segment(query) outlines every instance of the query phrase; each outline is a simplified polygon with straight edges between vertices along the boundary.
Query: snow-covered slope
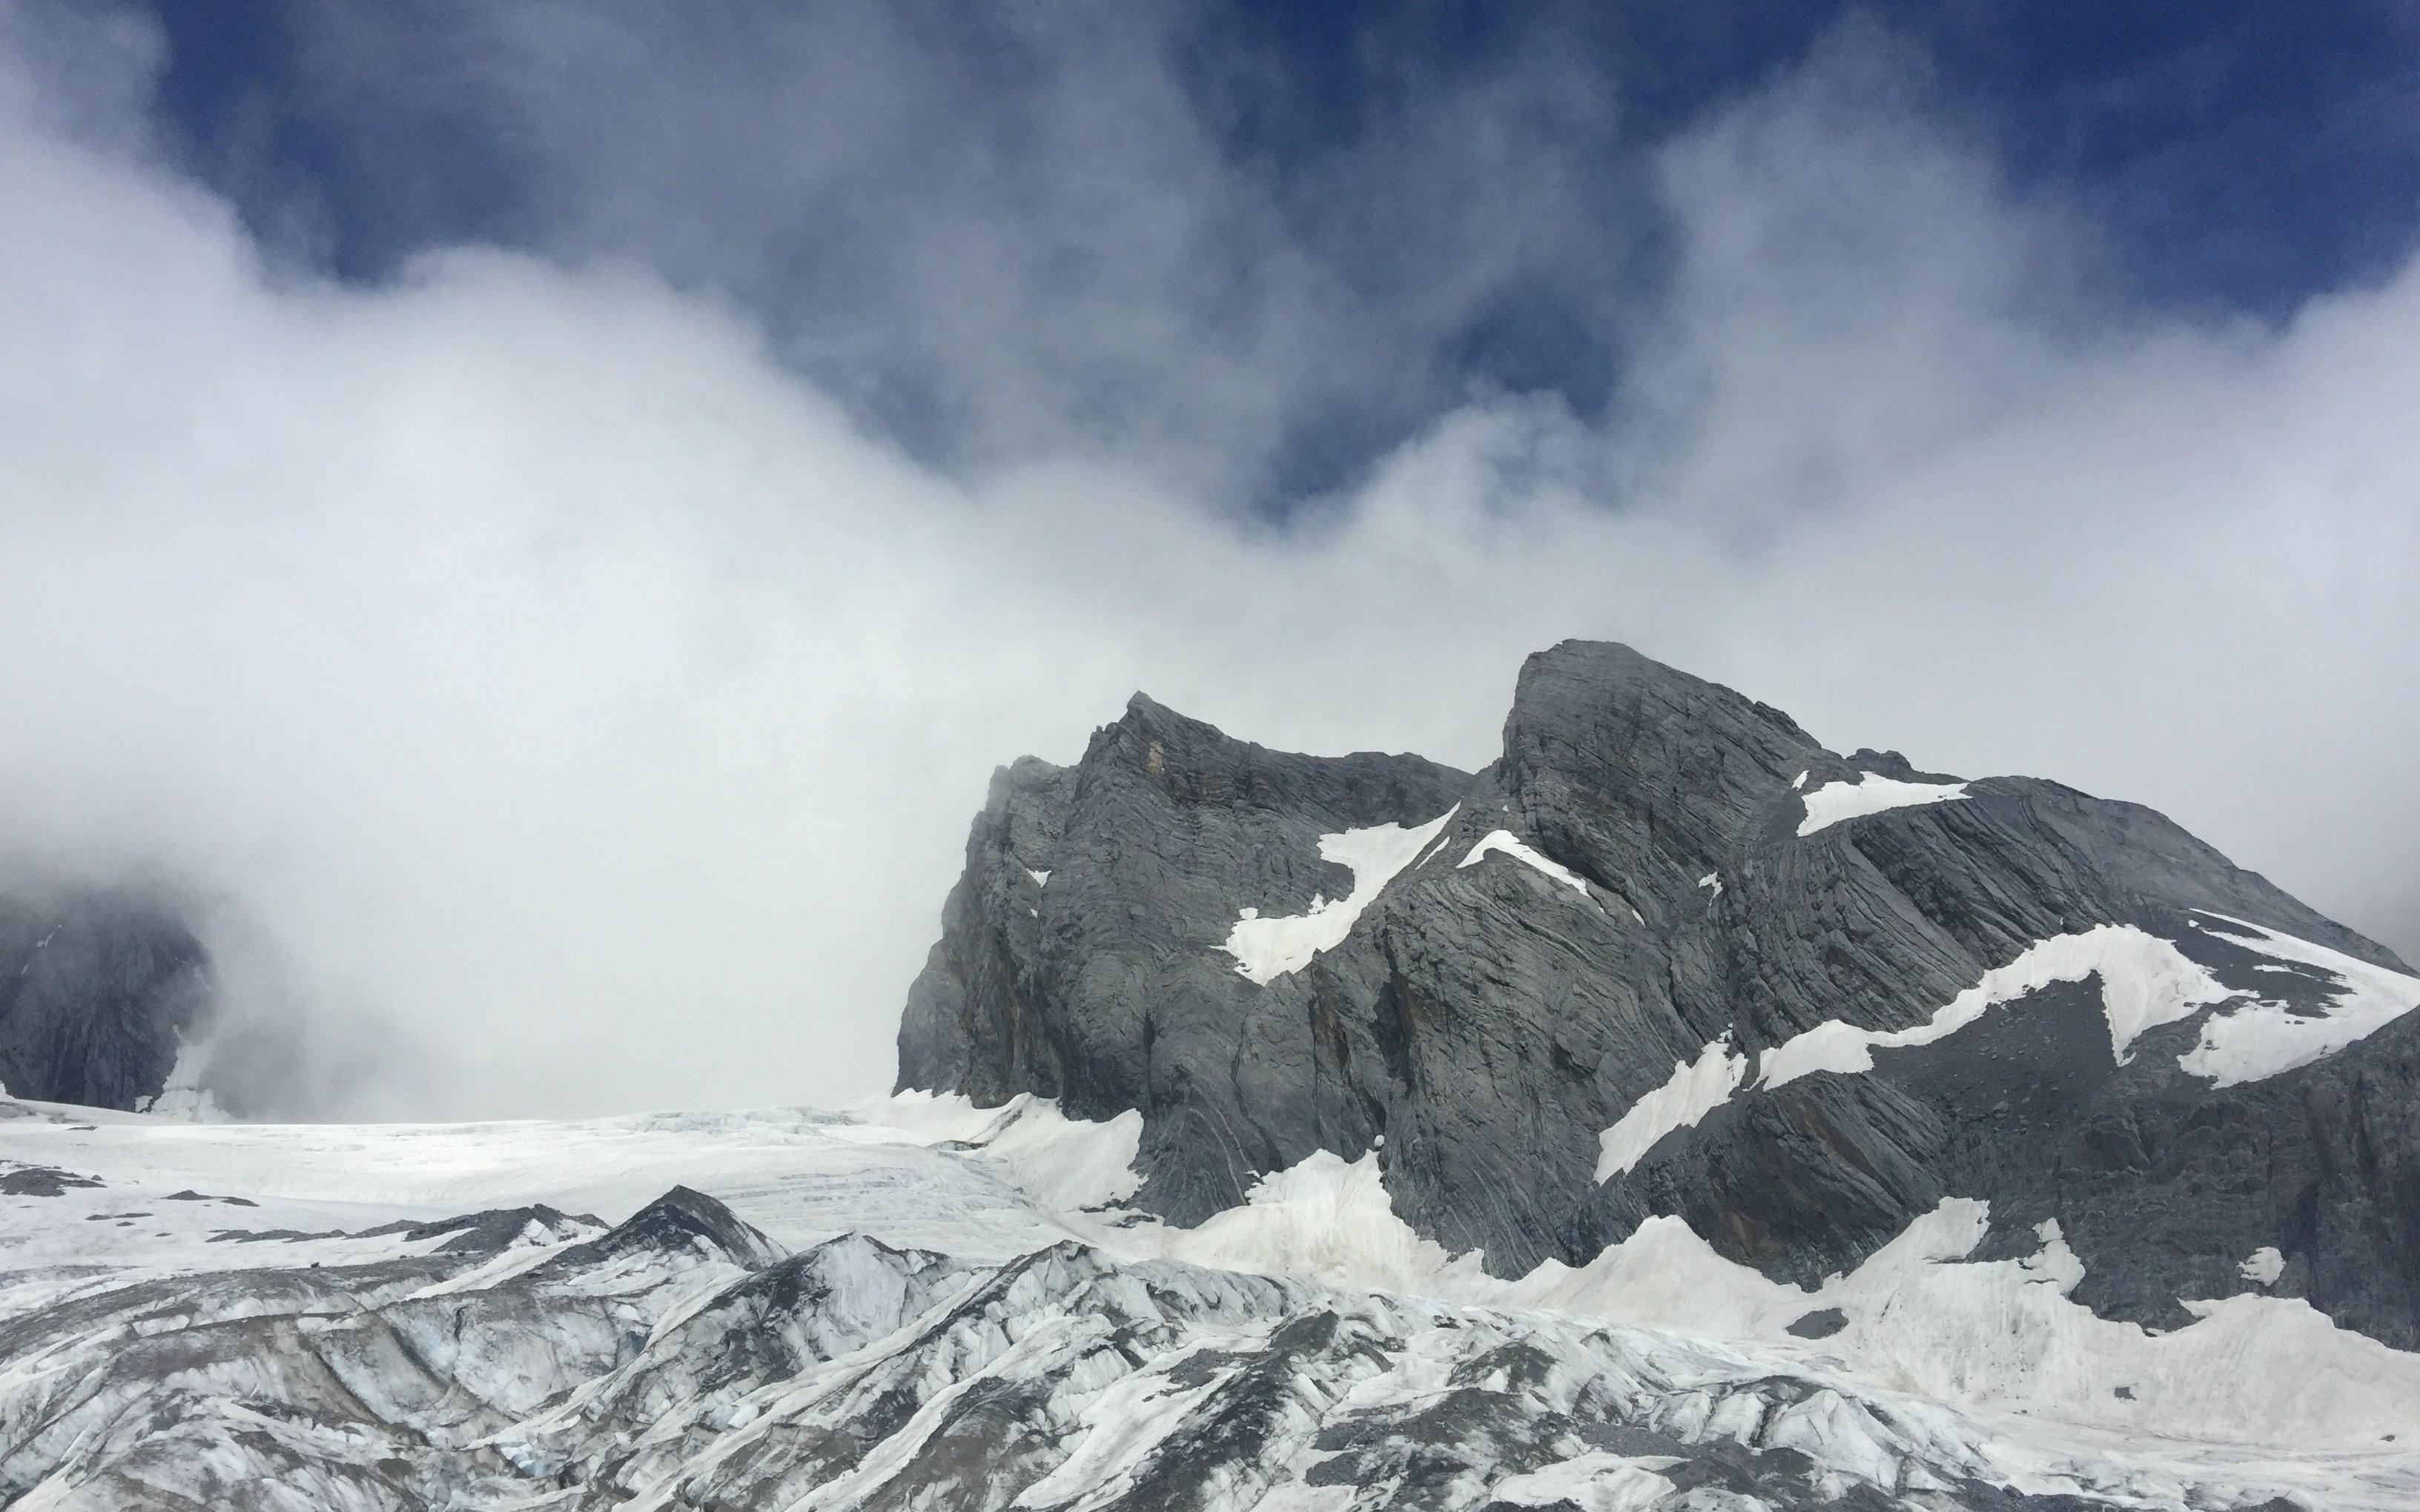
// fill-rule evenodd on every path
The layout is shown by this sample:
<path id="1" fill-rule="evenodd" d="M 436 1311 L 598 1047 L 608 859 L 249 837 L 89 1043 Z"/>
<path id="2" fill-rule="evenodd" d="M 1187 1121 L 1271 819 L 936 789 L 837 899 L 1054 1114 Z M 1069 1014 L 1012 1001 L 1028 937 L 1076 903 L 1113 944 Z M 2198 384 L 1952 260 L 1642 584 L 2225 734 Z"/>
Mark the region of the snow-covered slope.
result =
<path id="1" fill-rule="evenodd" d="M 2226 1507 L 2392 1508 L 2420 1499 L 2420 1361 L 2334 1329 L 2301 1302 L 2237 1297 L 2167 1335 L 2100 1319 L 2069 1300 L 2079 1264 L 2053 1235 L 2029 1257 L 1975 1262 L 1982 1204 L 1948 1202 L 1854 1272 L 1810 1295 L 1723 1259 L 1674 1219 L 1656 1219 L 1581 1270 L 1551 1263 L 1509 1283 L 1419 1237 L 1393 1213 L 1375 1158 L 1317 1157 L 1262 1181 L 1247 1205 L 1182 1229 L 1116 1205 L 1132 1191 L 1136 1121 L 1081 1122 L 1035 1099 L 996 1109 L 913 1094 L 839 1114 L 795 1111 L 459 1126 L 206 1126 L 52 1105 L 0 1103 L 0 1500 L 29 1508 L 1367 1508 Z"/>

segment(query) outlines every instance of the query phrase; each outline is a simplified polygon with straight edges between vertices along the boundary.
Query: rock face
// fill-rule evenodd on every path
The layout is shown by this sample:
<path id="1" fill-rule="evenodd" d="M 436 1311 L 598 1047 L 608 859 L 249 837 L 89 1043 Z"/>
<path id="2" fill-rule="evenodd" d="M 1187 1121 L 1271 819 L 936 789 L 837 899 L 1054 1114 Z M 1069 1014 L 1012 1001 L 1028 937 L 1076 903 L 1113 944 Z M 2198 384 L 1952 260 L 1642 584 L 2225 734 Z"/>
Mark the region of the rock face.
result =
<path id="1" fill-rule="evenodd" d="M 1353 872 L 1319 858 L 1322 833 L 1435 819 L 1471 785 L 1468 775 L 1415 757 L 1365 755 L 1330 759 L 1279 753 L 1232 739 L 1138 695 L 1121 721 L 1098 732 L 1079 766 L 1064 770 L 1029 758 L 1001 771 L 970 841 L 968 870 L 946 903 L 944 936 L 913 986 L 900 1033 L 901 1086 L 965 1090 L 987 1106 L 1023 1090 L 1064 1100 L 1069 1109 L 1160 1109 L 1149 1134 L 1158 1211 L 1193 1220 L 1240 1201 L 1254 1173 L 1287 1165 L 1317 1148 L 1361 1148 L 1375 1130 L 1361 1109 L 1328 1109 L 1313 1086 L 1321 1072 L 1293 990 L 1269 991 L 1237 976 L 1234 958 L 1218 953 L 1243 900 L 1269 915 L 1297 914 L 1353 890 Z"/>
<path id="2" fill-rule="evenodd" d="M 208 954 L 173 911 L 152 898 L 128 890 L 70 888 L 0 895 L 0 1082 L 16 1097 L 127 1110 L 161 1094 L 176 1063 L 180 1033 L 194 1025 L 208 1004 Z"/>
<path id="3" fill-rule="evenodd" d="M 2036 779 L 1922 774 L 1895 753 L 1831 753 L 1782 713 L 1610 644 L 1567 642 L 1528 661 L 1496 764 L 1469 776 L 1410 756 L 1290 757 L 1240 742 L 1139 697 L 1070 769 L 1024 759 L 998 775 L 900 1032 L 900 1086 L 966 1092 L 984 1104 L 1032 1091 L 1086 1119 L 1143 1113 L 1140 1205 L 1186 1225 L 1242 1201 L 1256 1180 L 1325 1149 L 1353 1159 L 1377 1145 L 1396 1211 L 1420 1232 L 1512 1276 L 1550 1257 L 1579 1265 L 1654 1214 L 1677 1214 L 1727 1257 L 1801 1284 L 1853 1267 L 1947 1196 L 1990 1200 L 1994 1253 L 2029 1253 L 2053 1219 L 2089 1272 L 2078 1297 L 2107 1316 L 2174 1327 L 2180 1302 L 2253 1291 L 2299 1297 L 2389 1345 L 2420 1346 L 2419 982 L 2393 953 L 2319 915 L 2150 810 Z"/>

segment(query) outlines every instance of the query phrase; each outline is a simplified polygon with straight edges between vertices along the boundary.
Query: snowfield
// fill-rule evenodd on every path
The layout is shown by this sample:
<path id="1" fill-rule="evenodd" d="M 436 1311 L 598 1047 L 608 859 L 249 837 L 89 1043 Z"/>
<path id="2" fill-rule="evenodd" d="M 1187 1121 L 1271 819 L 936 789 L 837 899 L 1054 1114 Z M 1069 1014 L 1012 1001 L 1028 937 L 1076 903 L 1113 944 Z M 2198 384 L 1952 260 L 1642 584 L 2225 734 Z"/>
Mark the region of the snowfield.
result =
<path id="1" fill-rule="evenodd" d="M 1595 1179 L 1600 1184 L 1632 1169 L 1667 1134 L 1699 1122 L 1705 1115 L 1728 1102 L 1747 1073 L 1749 1058 L 1734 1052 L 1728 1038 L 1709 1041 L 1695 1063 L 1676 1062 L 1669 1081 L 1641 1097 L 1616 1124 L 1602 1133 Z"/>
<path id="2" fill-rule="evenodd" d="M 1802 795 L 1806 813 L 1795 833 L 1802 839 L 1842 822 L 1897 809 L 1965 799 L 1965 783 L 1922 783 L 1895 779 L 1867 771 L 1855 781 L 1832 781 Z M 1801 773 L 1793 787 L 1803 782 L 1807 774 Z"/>
<path id="3" fill-rule="evenodd" d="M 1544 856 L 1507 830 L 1498 829 L 1491 832 L 1477 842 L 1456 868 L 1461 869 L 1477 865 L 1490 854 L 1501 854 L 1515 859 L 1557 882 L 1588 895 L 1586 881 L 1568 869 Z"/>
<path id="4" fill-rule="evenodd" d="M 1872 1070 L 1871 1050 L 1933 1043 L 1973 1025 L 1989 1010 L 2055 983 L 2100 979 L 2114 1057 L 2120 1066 L 2130 1061 L 2133 1043 L 2145 1030 L 2186 1018 L 2196 1011 L 2237 995 L 2173 945 L 2129 925 L 2104 925 L 2037 942 L 1939 1010 L 1928 1023 L 1898 1031 L 1870 1030 L 1836 1020 L 1815 1026 L 1765 1054 L 1757 1085 L 1774 1088 L 1818 1071 L 1858 1073 Z"/>
<path id="5" fill-rule="evenodd" d="M 2070 1298 L 2084 1271 L 2049 1224 L 2030 1257 L 1975 1262 L 1986 1205 L 1950 1198 L 1853 1273 L 1805 1292 L 1729 1262 L 1675 1219 L 1654 1218 L 1583 1269 L 1550 1263 L 1510 1282 L 1415 1235 L 1390 1210 L 1379 1155 L 1315 1154 L 1195 1229 L 1131 1211 L 1140 1116 L 1087 1124 L 1029 1097 L 994 1109 L 913 1092 L 836 1114 L 806 1110 L 441 1126 L 208 1125 L 37 1103 L 0 1105 L 0 1497 L 27 1510 L 138 1506 L 789 1507 L 1761 1507 L 1976 1504 L 1986 1488 L 2113 1506 L 2381 1508 L 2420 1505 L 2420 1360 L 2337 1329 L 2301 1301 L 2248 1295 L 2194 1306 L 2199 1320 L 2164 1335 L 2099 1319 Z M 1738 1083 L 1738 1060 L 1717 1041 L 1649 1121 L 1667 1124 Z"/>
<path id="6" fill-rule="evenodd" d="M 1319 854 L 1323 860 L 1350 869 L 1356 880 L 1347 897 L 1332 900 L 1317 896 L 1307 914 L 1263 918 L 1254 907 L 1244 908 L 1221 949 L 1237 960 L 1236 972 L 1260 985 L 1304 967 L 1320 952 L 1342 944 L 1364 911 L 1396 875 L 1413 863 L 1454 817 L 1458 804 L 1430 823 L 1408 828 L 1391 824 L 1320 836 Z"/>
<path id="7" fill-rule="evenodd" d="M 2328 1011 L 2317 1017 L 2295 1013 L 2281 1002 L 2251 1001 L 2210 1019 L 2196 1046 L 2179 1061 L 2185 1070 L 2225 1087 L 2272 1076 L 2316 1060 L 2366 1037 L 2420 1005 L 2420 980 L 2371 964 L 2338 951 L 2222 915 L 2209 914 L 2215 926 L 2196 920 L 2196 927 L 2288 964 L 2267 969 L 2294 974 L 2300 966 L 2331 985 Z"/>

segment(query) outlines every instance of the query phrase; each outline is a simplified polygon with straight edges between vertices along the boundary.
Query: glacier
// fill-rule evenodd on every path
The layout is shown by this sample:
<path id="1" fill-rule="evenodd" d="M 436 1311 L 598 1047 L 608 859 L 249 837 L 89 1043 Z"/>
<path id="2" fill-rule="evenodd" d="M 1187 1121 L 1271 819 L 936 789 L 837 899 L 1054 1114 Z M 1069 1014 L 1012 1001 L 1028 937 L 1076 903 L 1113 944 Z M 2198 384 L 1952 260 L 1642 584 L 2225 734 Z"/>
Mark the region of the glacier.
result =
<path id="1" fill-rule="evenodd" d="M 2409 1507 L 2419 1492 L 2420 1359 L 2335 1328 L 2298 1299 L 2229 1297 L 2172 1334 L 2099 1319 L 2067 1298 L 2082 1268 L 2052 1231 L 2030 1257 L 1978 1260 L 1986 1204 L 1949 1200 L 1854 1271 L 1808 1292 L 1725 1260 L 1675 1219 L 1654 1219 L 1579 1270 L 1551 1261 L 1511 1282 L 1418 1236 L 1392 1211 L 1376 1160 L 1321 1154 L 1262 1179 L 1248 1204 L 1185 1229 L 1128 1209 L 1138 1120 L 1081 1121 L 1035 1098 L 984 1109 L 960 1097 L 908 1093 L 849 1108 L 435 1126 L 207 1125 L 53 1104 L 0 1103 L 0 1500 L 24 1509 L 168 1508 L 1496 1508 L 2096 1507 Z M 1825 1313 L 1840 1325 L 1814 1338 L 1792 1330 Z"/>

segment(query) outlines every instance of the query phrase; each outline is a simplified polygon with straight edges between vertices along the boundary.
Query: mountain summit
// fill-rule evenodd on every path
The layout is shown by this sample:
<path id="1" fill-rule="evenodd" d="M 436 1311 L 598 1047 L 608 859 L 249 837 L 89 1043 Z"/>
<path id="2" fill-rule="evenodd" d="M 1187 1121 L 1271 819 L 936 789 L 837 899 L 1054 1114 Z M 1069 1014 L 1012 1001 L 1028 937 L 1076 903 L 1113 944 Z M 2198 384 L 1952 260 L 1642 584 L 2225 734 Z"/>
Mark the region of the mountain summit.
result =
<path id="1" fill-rule="evenodd" d="M 1830 752 L 1782 712 L 1614 644 L 1565 641 L 1524 665 L 1497 762 L 1470 775 L 1410 755 L 1302 756 L 1265 750 L 1137 696 L 1070 769 L 1026 758 L 998 772 L 899 1034 L 899 1088 L 966 1093 L 984 1106 L 1032 1092 L 1086 1119 L 1141 1113 L 1139 1207 L 1187 1226 L 1246 1201 L 1258 1181 L 1325 1150 L 1353 1161 L 1375 1149 L 1395 1211 L 1419 1233 L 1512 1277 L 1551 1259 L 1580 1266 L 1655 1215 L 1676 1215 L 1727 1257 L 1802 1286 L 1854 1268 L 1949 1197 L 1991 1204 L 1981 1257 L 2019 1257 L 2064 1242 L 2086 1269 L 2073 1297 L 2104 1316 L 2168 1329 L 2191 1320 L 2180 1299 L 2293 1296 L 2396 1348 L 2420 1346 L 2420 1170 L 2408 1132 L 2420 1120 L 2420 982 L 2392 951 L 2321 916 L 2149 810 L 2029 778 L 1962 779 L 1917 770 L 1895 752 Z"/>

